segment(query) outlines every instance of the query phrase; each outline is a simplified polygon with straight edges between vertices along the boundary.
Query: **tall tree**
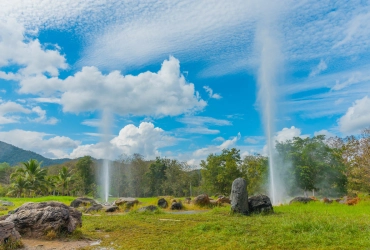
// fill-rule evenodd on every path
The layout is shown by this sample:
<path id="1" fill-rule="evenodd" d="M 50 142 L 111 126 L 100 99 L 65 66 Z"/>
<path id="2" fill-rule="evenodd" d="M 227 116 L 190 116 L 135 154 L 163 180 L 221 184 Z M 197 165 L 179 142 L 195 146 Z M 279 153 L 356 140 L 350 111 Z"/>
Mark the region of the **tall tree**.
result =
<path id="1" fill-rule="evenodd" d="M 95 180 L 94 169 L 92 158 L 89 156 L 85 156 L 78 160 L 78 161 L 76 165 L 79 179 L 80 178 L 81 188 L 84 194 L 87 194 L 93 191 L 93 184 Z"/>
<path id="2" fill-rule="evenodd" d="M 266 193 L 266 184 L 268 177 L 268 158 L 260 155 L 247 155 L 243 160 L 241 166 L 241 171 L 242 175 L 247 181 L 248 189 L 248 193 L 252 195 L 260 193 Z"/>
<path id="3" fill-rule="evenodd" d="M 212 154 L 208 156 L 206 161 L 202 160 L 200 165 L 202 169 L 201 172 L 204 183 L 208 189 L 212 192 L 224 194 L 229 194 L 231 191 L 231 186 L 234 179 L 241 177 L 240 164 L 241 163 L 240 150 L 234 148 L 230 149 L 224 149 L 220 155 Z"/>
<path id="4" fill-rule="evenodd" d="M 58 186 L 62 189 L 62 193 L 63 197 L 65 194 L 65 192 L 66 190 L 68 195 L 69 191 L 69 186 L 72 181 L 72 177 L 71 171 L 68 170 L 67 167 L 63 166 L 59 173 L 57 177 L 57 186 Z"/>

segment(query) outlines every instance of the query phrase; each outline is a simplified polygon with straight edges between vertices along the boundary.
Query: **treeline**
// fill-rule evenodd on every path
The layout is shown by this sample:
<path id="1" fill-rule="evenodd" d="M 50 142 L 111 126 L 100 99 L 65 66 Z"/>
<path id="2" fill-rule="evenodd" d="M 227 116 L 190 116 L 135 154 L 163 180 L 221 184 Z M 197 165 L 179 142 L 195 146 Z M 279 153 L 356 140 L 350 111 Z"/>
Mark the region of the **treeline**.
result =
<path id="1" fill-rule="evenodd" d="M 259 155 L 250 155 L 242 158 L 239 150 L 233 148 L 224 150 L 219 154 L 211 154 L 200 163 L 200 169 L 193 169 L 183 162 L 176 160 L 158 157 L 154 160 L 145 160 L 142 155 L 136 154 L 110 162 L 110 195 L 120 197 L 124 196 L 145 197 L 165 195 L 180 196 L 193 196 L 201 193 L 229 195 L 232 182 L 235 178 L 242 177 L 247 180 L 249 194 L 267 193 L 269 176 L 269 158 Z M 301 195 L 309 192 L 315 195 L 335 197 L 346 194 L 355 195 L 359 193 L 370 193 L 370 129 L 366 129 L 359 137 L 352 136 L 344 138 L 326 138 L 322 135 L 305 138 L 296 137 L 284 142 L 276 142 L 274 160 L 275 172 L 279 174 L 284 185 L 286 194 L 290 196 Z M 99 197 L 102 192 L 102 183 L 99 177 L 103 176 L 102 162 L 93 160 L 90 156 L 86 156 L 81 159 L 46 168 L 41 168 L 40 163 L 35 160 L 31 160 L 16 167 L 11 167 L 4 163 L 0 165 L 0 195 L 25 196 L 45 195 L 49 194 L 78 196 L 85 195 Z"/>

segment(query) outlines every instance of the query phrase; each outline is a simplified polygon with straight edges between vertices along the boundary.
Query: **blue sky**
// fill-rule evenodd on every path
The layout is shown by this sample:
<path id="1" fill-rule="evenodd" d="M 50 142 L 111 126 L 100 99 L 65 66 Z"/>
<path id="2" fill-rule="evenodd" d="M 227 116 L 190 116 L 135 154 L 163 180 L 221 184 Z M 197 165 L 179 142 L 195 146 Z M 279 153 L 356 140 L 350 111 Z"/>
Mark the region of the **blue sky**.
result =
<path id="1" fill-rule="evenodd" d="M 265 140 L 266 103 L 269 103 L 274 139 L 285 140 L 294 137 L 320 134 L 343 136 L 357 133 L 370 125 L 370 7 L 369 1 L 262 1 L 253 0 L 213 1 L 138 1 L 94 0 L 76 1 L 72 0 L 56 1 L 37 0 L 27 1 L 4 0 L 0 2 L 0 140 L 54 158 L 68 157 L 73 158 L 89 154 L 95 157 L 117 159 L 120 155 L 138 153 L 149 159 L 159 156 L 179 159 L 195 166 L 210 153 L 219 153 L 223 148 L 238 147 L 243 155 L 266 152 Z M 103 123 L 107 125 L 109 136 L 109 153 L 107 154 L 102 143 Z M 268 80 L 267 89 L 262 84 L 265 75 Z M 108 117 L 102 123 L 102 112 Z"/>

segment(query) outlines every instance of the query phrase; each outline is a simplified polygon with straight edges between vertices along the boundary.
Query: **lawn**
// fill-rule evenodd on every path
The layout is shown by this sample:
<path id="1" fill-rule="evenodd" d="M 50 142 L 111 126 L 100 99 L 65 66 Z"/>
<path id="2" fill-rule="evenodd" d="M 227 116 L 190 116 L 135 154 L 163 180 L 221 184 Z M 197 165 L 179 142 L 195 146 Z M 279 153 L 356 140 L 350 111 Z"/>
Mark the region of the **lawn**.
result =
<path id="1" fill-rule="evenodd" d="M 286 205 L 274 207 L 275 213 L 268 215 L 254 215 L 250 216 L 232 215 L 229 207 L 218 207 L 205 212 L 194 214 L 170 214 L 167 210 L 153 213 L 139 213 L 134 211 L 129 213 L 117 213 L 113 214 L 97 213 L 91 216 L 83 215 L 83 226 L 80 231 L 84 237 L 95 240 L 100 239 L 101 243 L 98 248 L 105 247 L 109 249 L 370 249 L 370 202 L 364 201 L 354 206 L 350 206 L 339 204 L 323 204 L 319 202 L 305 204 Z M 14 202 L 17 206 L 26 201 L 40 201 L 56 199 L 68 204 L 73 198 L 67 197 L 45 197 L 30 199 L 6 199 Z M 157 199 L 141 199 L 142 203 L 152 204 Z M 93 246 L 85 249 L 94 249 Z"/>

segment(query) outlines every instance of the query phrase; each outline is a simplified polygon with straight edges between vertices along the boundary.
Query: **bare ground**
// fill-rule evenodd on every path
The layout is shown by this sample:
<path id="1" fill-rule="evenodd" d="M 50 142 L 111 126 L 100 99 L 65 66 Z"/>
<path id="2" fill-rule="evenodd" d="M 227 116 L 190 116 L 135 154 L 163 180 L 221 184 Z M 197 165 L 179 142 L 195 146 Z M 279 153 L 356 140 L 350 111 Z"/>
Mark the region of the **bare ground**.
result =
<path id="1" fill-rule="evenodd" d="M 37 239 L 23 238 L 22 237 L 22 241 L 25 247 L 21 249 L 34 250 L 52 250 L 50 249 L 57 250 L 66 250 L 79 249 L 83 247 L 94 245 L 98 245 L 100 243 L 96 241 L 81 240 L 79 241 L 60 241 L 56 240 L 50 241 Z"/>

